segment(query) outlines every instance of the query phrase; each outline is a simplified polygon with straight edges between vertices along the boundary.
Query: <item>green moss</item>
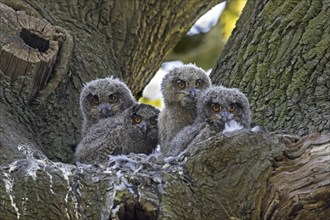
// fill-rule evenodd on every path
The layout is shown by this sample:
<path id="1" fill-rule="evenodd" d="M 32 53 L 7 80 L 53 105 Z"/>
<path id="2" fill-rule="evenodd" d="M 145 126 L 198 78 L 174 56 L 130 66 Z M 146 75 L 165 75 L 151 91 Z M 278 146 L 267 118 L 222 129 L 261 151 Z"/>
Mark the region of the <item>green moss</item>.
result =
<path id="1" fill-rule="evenodd" d="M 284 91 L 291 82 L 292 74 L 293 70 L 294 72 L 293 67 L 290 66 L 286 68 L 283 74 L 280 75 L 279 86 L 281 90 L 282 88 Z"/>
<path id="2" fill-rule="evenodd" d="M 288 15 L 294 11 L 297 7 L 297 5 L 302 3 L 303 2 L 305 1 L 297 0 L 291 0 L 289 1 L 283 0 L 282 3 L 280 3 L 279 7 L 275 9 L 276 13 L 277 13 L 281 15 Z"/>
<path id="3" fill-rule="evenodd" d="M 310 48 L 314 46 L 316 44 L 322 39 L 324 31 L 328 30 L 329 31 L 329 25 L 325 26 L 323 25 L 328 23 L 327 22 L 329 18 L 326 11 L 324 10 L 323 10 L 319 12 L 314 10 L 315 11 L 310 10 L 308 14 L 309 16 L 313 16 L 313 19 L 309 20 L 308 25 L 306 28 L 301 40 L 301 43 L 306 44 L 307 47 Z M 328 28 L 325 29 L 325 27 L 328 27 Z"/>
<path id="4" fill-rule="evenodd" d="M 248 68 L 245 72 L 242 79 L 241 80 L 239 88 L 246 88 L 249 94 L 252 90 L 252 89 L 255 85 L 255 77 L 257 65 L 257 61 L 254 59 L 250 59 L 249 61 L 251 62 Z"/>
<path id="5" fill-rule="evenodd" d="M 318 57 L 319 58 L 324 56 L 327 50 L 330 46 L 330 40 L 329 42 L 330 36 L 324 36 L 315 46 L 306 53 L 303 56 L 305 60 L 310 60 L 316 57 Z"/>

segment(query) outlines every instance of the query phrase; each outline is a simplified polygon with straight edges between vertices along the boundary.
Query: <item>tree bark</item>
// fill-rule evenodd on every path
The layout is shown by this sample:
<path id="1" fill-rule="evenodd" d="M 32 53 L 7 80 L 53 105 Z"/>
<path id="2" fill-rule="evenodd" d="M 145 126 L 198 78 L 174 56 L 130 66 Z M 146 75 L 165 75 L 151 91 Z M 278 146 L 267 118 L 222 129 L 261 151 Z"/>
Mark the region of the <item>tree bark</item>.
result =
<path id="1" fill-rule="evenodd" d="M 316 132 L 326 133 L 330 131 L 330 30 L 329 18 L 330 2 L 321 0 L 311 1 L 258 1 L 250 0 L 246 5 L 236 27 L 211 75 L 212 81 L 216 83 L 239 88 L 248 95 L 253 113 L 253 120 L 255 124 L 263 125 L 272 131 L 280 130 L 301 135 Z"/>
<path id="2" fill-rule="evenodd" d="M 114 157 L 108 167 L 62 163 L 71 161 L 74 148 L 80 137 L 81 118 L 78 105 L 79 95 L 83 82 L 110 74 L 122 78 L 131 87 L 135 96 L 141 92 L 169 51 L 203 11 L 214 5 L 216 1 L 133 1 L 108 1 L 104 2 L 84 1 L 18 1 L 1 0 L 1 32 L 9 16 L 3 16 L 5 4 L 14 9 L 15 17 L 25 10 L 25 15 L 47 20 L 56 34 L 51 38 L 59 44 L 56 62 L 45 72 L 46 78 L 39 81 L 41 86 L 33 86 L 26 76 L 13 80 L 13 73 L 0 68 L 0 113 L 1 119 L 0 136 L 0 219 L 190 219 L 325 219 L 330 213 L 330 171 L 328 166 L 330 162 L 329 107 L 329 28 L 326 15 L 329 11 L 329 1 L 313 1 L 310 6 L 303 2 L 291 0 L 283 1 L 282 5 L 273 1 L 249 1 L 230 41 L 212 76 L 214 81 L 238 87 L 248 93 L 254 113 L 254 123 L 264 124 L 270 129 L 284 129 L 299 134 L 315 131 L 325 133 L 306 136 L 302 138 L 263 132 L 255 133 L 245 130 L 228 136 L 218 135 L 191 147 L 181 157 L 163 160 L 160 156 L 131 155 Z M 0 38 L 1 56 L 5 55 L 5 43 Z M 37 54 L 45 52 L 33 44 Z M 38 89 L 37 93 L 31 93 L 33 87 Z M 262 72 L 267 72 L 268 82 Z M 40 32 L 31 32 L 39 37 Z M 38 72 L 30 72 L 33 77 Z"/>
<path id="3" fill-rule="evenodd" d="M 253 133 L 249 131 L 243 131 L 227 136 L 218 135 L 190 148 L 184 155 L 167 162 L 154 155 L 150 156 L 132 154 L 127 156 L 117 156 L 110 159 L 109 168 L 82 164 L 72 165 L 52 161 L 30 152 L 26 147 L 27 159 L 18 160 L 6 166 L 1 167 L 0 196 L 0 219 L 146 219 L 294 219 L 326 219 L 330 213 L 330 173 L 329 166 L 330 135 L 311 135 L 301 138 L 263 133 Z"/>
<path id="4" fill-rule="evenodd" d="M 2 41 L 2 46 L 0 49 L 0 68 L 10 79 L 10 83 L 13 84 L 18 80 L 21 85 L 20 90 L 27 94 L 26 98 L 29 102 L 34 99 L 38 91 L 44 87 L 49 78 L 56 60 L 59 49 L 59 42 L 53 39 L 58 38 L 57 30 L 47 21 L 27 14 L 23 11 L 16 12 L 11 8 L 5 5 L 1 4 L 2 18 L 1 16 L 2 29 L 0 34 Z"/>

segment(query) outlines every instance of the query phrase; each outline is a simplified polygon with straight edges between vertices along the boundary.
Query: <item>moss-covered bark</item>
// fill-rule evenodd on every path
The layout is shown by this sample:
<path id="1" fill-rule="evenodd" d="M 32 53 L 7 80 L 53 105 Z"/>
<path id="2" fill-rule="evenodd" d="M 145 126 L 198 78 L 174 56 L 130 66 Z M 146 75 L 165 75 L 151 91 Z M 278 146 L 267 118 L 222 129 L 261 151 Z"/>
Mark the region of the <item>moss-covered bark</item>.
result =
<path id="1" fill-rule="evenodd" d="M 256 1 L 250 0 L 247 4 L 228 43 L 212 73 L 212 78 L 214 82 L 230 86 L 238 87 L 248 95 L 253 112 L 253 121 L 266 127 L 270 130 L 281 130 L 302 135 L 314 132 L 330 132 L 330 26 L 329 19 L 330 2 L 321 0 L 309 1 L 284 0 L 280 1 Z"/>

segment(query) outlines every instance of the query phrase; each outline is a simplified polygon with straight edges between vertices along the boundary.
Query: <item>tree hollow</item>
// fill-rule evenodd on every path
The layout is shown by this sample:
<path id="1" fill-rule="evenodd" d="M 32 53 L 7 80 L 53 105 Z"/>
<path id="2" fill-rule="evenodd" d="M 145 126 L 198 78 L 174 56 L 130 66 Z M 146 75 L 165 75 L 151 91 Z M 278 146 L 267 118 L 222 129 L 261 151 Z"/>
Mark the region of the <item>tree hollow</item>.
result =
<path id="1" fill-rule="evenodd" d="M 3 4 L 0 4 L 0 11 L 2 15 L 0 19 L 1 28 L 0 55 L 0 69 L 5 75 L 9 77 L 12 85 L 20 91 L 27 95 L 24 97 L 30 102 L 34 99 L 38 91 L 44 87 L 51 77 L 54 66 L 56 62 L 57 55 L 59 51 L 59 43 L 55 40 L 57 35 L 56 28 L 44 19 L 38 18 L 27 14 L 23 11 L 17 11 Z"/>

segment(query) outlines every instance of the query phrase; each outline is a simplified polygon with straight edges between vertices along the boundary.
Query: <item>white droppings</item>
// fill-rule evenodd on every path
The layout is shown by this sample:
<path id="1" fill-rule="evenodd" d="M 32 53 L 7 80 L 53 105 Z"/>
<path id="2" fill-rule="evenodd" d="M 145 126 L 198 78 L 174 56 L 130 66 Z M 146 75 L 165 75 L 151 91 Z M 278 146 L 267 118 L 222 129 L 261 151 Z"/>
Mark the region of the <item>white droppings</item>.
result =
<path id="1" fill-rule="evenodd" d="M 33 155 L 34 150 L 28 145 L 24 144 L 19 144 L 21 145 L 17 145 L 19 146 L 17 147 L 19 151 L 23 152 L 26 156 L 30 157 L 34 156 Z"/>
<path id="2" fill-rule="evenodd" d="M 4 172 L 4 177 L 5 175 L 6 179 L 3 179 L 3 180 L 5 184 L 6 192 L 10 199 L 12 207 L 13 207 L 16 212 L 17 218 L 18 219 L 20 219 L 20 215 L 21 215 L 17 206 L 14 200 L 16 198 L 12 195 L 13 187 L 13 182 L 9 174 Z"/>
<path id="3" fill-rule="evenodd" d="M 62 163 L 55 163 L 58 168 L 62 173 L 63 176 L 67 183 L 68 190 L 66 195 L 65 198 L 65 203 L 68 204 L 69 194 L 72 190 L 71 186 L 70 185 L 69 176 L 73 175 L 72 174 L 70 169 L 69 171 L 66 167 L 64 167 Z M 65 208 L 66 210 L 66 214 L 69 219 L 70 217 L 68 213 L 68 210 L 69 209 Z"/>
<path id="4" fill-rule="evenodd" d="M 114 188 L 114 192 L 119 191 L 121 191 L 127 188 L 124 182 L 122 182 L 118 185 L 115 185 Z"/>
<path id="5" fill-rule="evenodd" d="M 222 133 L 231 132 L 238 130 L 244 129 L 243 128 L 243 126 L 239 123 L 234 120 L 232 120 L 230 121 L 225 123 L 225 128 Z"/>
<path id="6" fill-rule="evenodd" d="M 60 162 L 56 163 L 49 161 L 45 156 L 45 159 L 37 159 L 33 157 L 33 151 L 27 146 L 23 145 L 19 145 L 18 150 L 22 151 L 26 155 L 27 155 L 26 159 L 20 160 L 15 161 L 8 165 L 8 169 L 5 173 L 3 170 L 5 178 L 3 180 L 5 184 L 6 191 L 9 197 L 12 206 L 16 212 L 17 218 L 18 219 L 26 213 L 26 206 L 28 199 L 24 195 L 20 201 L 23 209 L 19 210 L 13 194 L 13 180 L 10 175 L 10 174 L 19 170 L 24 171 L 24 175 L 27 177 L 32 177 L 35 182 L 37 179 L 37 171 L 42 170 L 49 178 L 49 189 L 51 193 L 55 195 L 53 188 L 53 177 L 50 172 L 47 172 L 47 167 L 54 169 L 61 175 L 66 182 L 68 191 L 64 199 L 65 203 L 75 206 L 75 217 L 79 220 L 79 205 L 76 198 L 72 195 L 72 199 L 70 202 L 70 192 L 72 192 L 72 188 L 70 184 L 70 176 L 72 176 L 72 166 L 61 163 Z M 69 220 L 70 216 L 67 207 L 66 209 L 66 215 Z M 37 193 L 37 201 L 40 201 L 39 195 Z M 79 195 L 81 193 L 78 191 Z"/>
<path id="7" fill-rule="evenodd" d="M 8 172 L 11 173 L 17 168 L 17 165 L 18 161 L 16 161 L 14 162 L 10 164 L 9 163 L 9 167 Z"/>
<path id="8" fill-rule="evenodd" d="M 111 168 L 115 169 L 120 167 L 123 161 L 124 162 L 129 162 L 132 160 L 130 159 L 125 155 L 121 155 L 113 156 L 111 154 L 109 161 L 110 164 L 114 163 L 113 164 L 111 167 Z"/>
<path id="9" fill-rule="evenodd" d="M 117 205 L 113 210 L 112 208 L 112 212 L 111 210 L 113 216 L 117 216 L 116 215 L 118 212 L 120 208 L 120 205 Z"/>
<path id="10" fill-rule="evenodd" d="M 141 165 L 136 169 L 134 170 L 133 174 L 135 174 L 139 172 L 139 171 L 143 169 L 143 165 Z"/>
<path id="11" fill-rule="evenodd" d="M 66 193 L 65 200 L 64 198 L 66 204 L 68 204 L 68 199 L 70 190 L 68 190 L 67 195 Z M 66 215 L 68 218 L 69 220 L 70 218 L 70 216 L 69 215 L 67 206 L 65 206 L 65 211 Z"/>
<path id="12" fill-rule="evenodd" d="M 110 168 L 108 168 L 104 170 L 103 173 L 108 174 L 113 174 L 113 170 Z"/>
<path id="13" fill-rule="evenodd" d="M 27 197 L 23 197 L 22 200 L 22 204 L 21 202 L 22 206 L 21 204 L 22 209 L 22 213 L 24 217 L 26 214 L 27 209 L 26 206 L 28 199 Z"/>
<path id="14" fill-rule="evenodd" d="M 119 180 L 124 174 L 123 174 L 120 170 L 116 172 L 116 175 Z"/>
<path id="15" fill-rule="evenodd" d="M 63 176 L 66 181 L 68 186 L 70 185 L 69 178 L 72 174 L 70 169 L 67 168 L 67 166 L 62 166 L 65 164 L 58 162 L 54 163 L 54 164 L 58 169 L 59 170 L 61 171 Z"/>
<path id="16" fill-rule="evenodd" d="M 65 196 L 64 200 L 66 204 L 68 204 L 69 198 L 69 193 L 72 192 L 72 187 L 71 189 L 69 178 L 72 174 L 70 169 L 62 163 L 58 162 L 57 162 L 53 164 L 55 165 L 55 166 L 60 172 L 61 170 L 62 175 L 66 181 L 68 190 L 66 195 Z M 70 219 L 70 218 L 67 207 L 65 207 L 66 213 L 67 218 Z M 77 201 L 72 201 L 75 202 Z"/>
<path id="17" fill-rule="evenodd" d="M 122 167 L 127 168 L 132 171 L 133 171 L 133 175 L 134 174 L 143 168 L 142 164 L 138 161 L 133 160 L 127 157 L 127 155 L 118 155 L 116 156 L 110 156 L 109 162 L 111 163 L 109 164 L 114 164 L 110 167 L 113 169 L 121 168 Z M 119 176 L 117 173 L 117 177 Z"/>
<path id="18" fill-rule="evenodd" d="M 162 151 L 160 151 L 160 146 L 159 143 L 154 151 L 155 155 L 157 152 L 158 154 Z"/>
<path id="19" fill-rule="evenodd" d="M 34 181 L 35 181 L 37 177 L 36 173 L 40 168 L 39 164 L 38 162 L 34 160 L 34 161 L 31 160 L 29 164 L 29 166 L 26 170 L 28 175 L 32 177 Z"/>
<path id="20" fill-rule="evenodd" d="M 46 172 L 49 177 L 50 185 L 49 184 L 50 192 L 55 195 L 55 192 L 53 190 L 53 178 L 51 174 L 47 172 Z"/>
<path id="21" fill-rule="evenodd" d="M 125 189 L 126 187 L 124 183 L 122 182 L 118 185 L 114 185 L 112 199 L 113 197 L 112 202 L 116 197 L 116 195 L 117 191 L 121 191 Z M 118 213 L 120 207 L 118 204 L 115 208 L 111 209 L 112 216 L 116 216 L 116 213 Z M 113 201 L 112 204 L 110 207 L 110 209 L 113 205 Z M 102 215 L 102 219 L 104 219 L 103 217 Z"/>
<path id="22" fill-rule="evenodd" d="M 132 187 L 133 185 L 128 182 L 126 178 L 122 178 L 122 180 L 126 187 Z"/>
<path id="23" fill-rule="evenodd" d="M 166 169 L 170 167 L 171 165 L 168 163 L 167 163 L 163 165 L 162 169 Z M 169 157 L 164 159 L 169 159 L 169 160 L 175 157 Z"/>
<path id="24" fill-rule="evenodd" d="M 75 215 L 76 219 L 81 219 L 81 217 L 79 213 L 79 206 L 77 198 L 78 197 L 72 196 L 72 202 L 74 203 L 75 211 Z M 76 191 L 76 192 L 79 196 L 80 197 L 81 197 L 81 193 L 79 189 L 79 186 Z M 78 180 L 78 184 L 81 185 L 79 181 Z"/>
<path id="25" fill-rule="evenodd" d="M 263 126 L 257 125 L 251 129 L 251 131 L 256 133 L 257 132 L 266 132 L 266 130 Z"/>
<path id="26" fill-rule="evenodd" d="M 50 188 L 50 192 L 55 195 L 55 192 L 53 190 L 53 179 L 52 175 L 48 172 L 46 170 L 46 162 L 42 160 L 36 160 L 42 164 L 44 165 L 42 167 L 44 172 L 48 175 L 50 183 L 49 188 Z"/>

